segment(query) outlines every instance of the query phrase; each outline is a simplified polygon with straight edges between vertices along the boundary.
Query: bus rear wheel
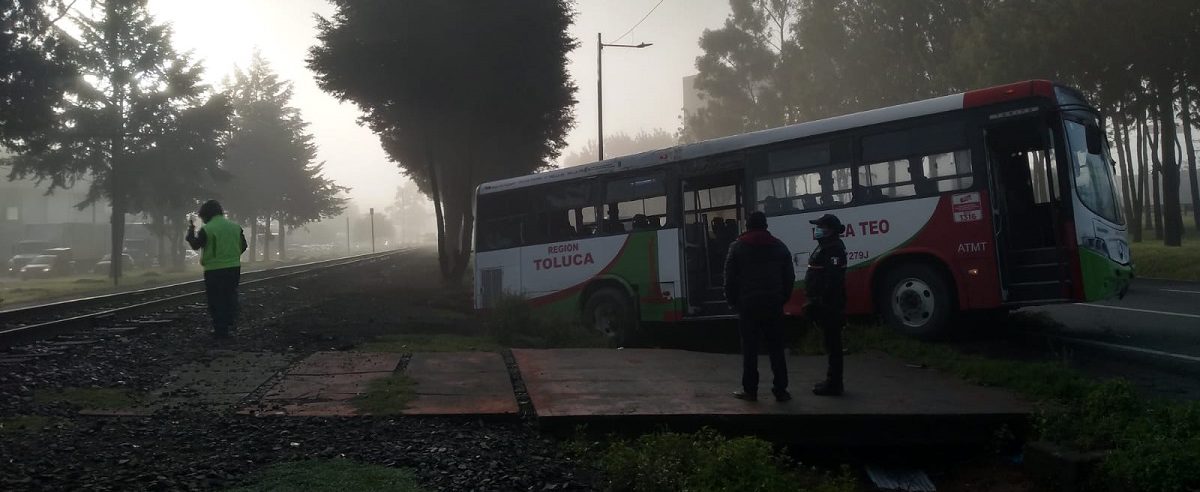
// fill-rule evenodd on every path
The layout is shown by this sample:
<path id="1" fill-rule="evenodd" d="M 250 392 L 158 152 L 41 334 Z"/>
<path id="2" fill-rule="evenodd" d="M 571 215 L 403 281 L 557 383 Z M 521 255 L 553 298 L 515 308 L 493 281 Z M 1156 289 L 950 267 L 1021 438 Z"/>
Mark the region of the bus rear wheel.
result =
<path id="1" fill-rule="evenodd" d="M 923 339 L 932 339 L 944 334 L 951 314 L 952 302 L 949 286 L 943 275 L 933 267 L 924 264 L 914 263 L 899 266 L 887 272 L 879 290 L 880 297 L 879 310 L 887 324 L 899 332 L 911 336 Z"/>
<path id="2" fill-rule="evenodd" d="M 586 327 L 598 333 L 606 338 L 611 346 L 620 346 L 626 343 L 632 335 L 636 326 L 632 305 L 626 294 L 615 288 L 605 287 L 597 290 L 588 297 L 585 303 L 583 311 L 583 320 Z"/>

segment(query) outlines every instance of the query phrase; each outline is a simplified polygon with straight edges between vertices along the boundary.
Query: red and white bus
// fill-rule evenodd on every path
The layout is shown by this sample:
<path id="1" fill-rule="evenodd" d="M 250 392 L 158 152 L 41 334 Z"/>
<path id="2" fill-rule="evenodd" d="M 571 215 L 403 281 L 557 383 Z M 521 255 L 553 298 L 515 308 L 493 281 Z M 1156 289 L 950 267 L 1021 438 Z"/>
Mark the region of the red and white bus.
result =
<path id="1" fill-rule="evenodd" d="M 722 263 L 729 244 L 742 231 L 748 208 L 765 211 L 771 231 L 792 250 L 797 279 L 802 279 L 815 241 L 809 220 L 831 212 L 846 224 L 848 311 L 852 314 L 877 313 L 901 332 L 928 337 L 953 327 L 953 314 L 1052 303 L 1090 301 L 1123 295 L 1132 276 L 1131 260 L 1100 116 L 1077 91 L 1039 79 L 650 152 L 482 184 L 476 195 L 475 305 L 484 310 L 505 295 L 520 296 L 540 308 L 581 316 L 585 324 L 619 341 L 645 323 L 730 316 L 722 291 Z M 788 315 L 798 315 L 806 298 L 801 280 L 786 307 Z"/>

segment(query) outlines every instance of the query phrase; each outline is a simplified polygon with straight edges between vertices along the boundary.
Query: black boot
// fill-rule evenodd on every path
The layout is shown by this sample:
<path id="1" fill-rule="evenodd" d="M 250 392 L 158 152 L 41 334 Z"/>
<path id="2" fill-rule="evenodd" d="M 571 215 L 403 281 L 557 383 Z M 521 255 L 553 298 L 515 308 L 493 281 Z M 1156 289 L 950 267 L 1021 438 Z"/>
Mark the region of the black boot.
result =
<path id="1" fill-rule="evenodd" d="M 813 387 L 812 392 L 814 395 L 821 396 L 839 396 L 843 394 L 844 389 L 841 382 L 835 382 L 830 380 L 826 380 L 818 383 Z"/>
<path id="2" fill-rule="evenodd" d="M 756 393 L 748 392 L 743 390 L 733 391 L 732 396 L 738 399 L 752 402 L 757 401 L 757 397 Z"/>

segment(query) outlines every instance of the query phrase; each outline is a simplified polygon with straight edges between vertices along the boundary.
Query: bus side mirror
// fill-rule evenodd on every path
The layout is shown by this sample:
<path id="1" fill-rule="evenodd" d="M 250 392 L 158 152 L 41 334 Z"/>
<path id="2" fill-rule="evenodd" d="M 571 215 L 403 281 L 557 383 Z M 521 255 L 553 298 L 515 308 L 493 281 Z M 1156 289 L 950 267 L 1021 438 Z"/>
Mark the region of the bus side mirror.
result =
<path id="1" fill-rule="evenodd" d="M 1098 127 L 1090 126 L 1086 126 L 1086 138 L 1087 150 L 1089 154 L 1100 155 L 1103 153 L 1105 139 Z"/>

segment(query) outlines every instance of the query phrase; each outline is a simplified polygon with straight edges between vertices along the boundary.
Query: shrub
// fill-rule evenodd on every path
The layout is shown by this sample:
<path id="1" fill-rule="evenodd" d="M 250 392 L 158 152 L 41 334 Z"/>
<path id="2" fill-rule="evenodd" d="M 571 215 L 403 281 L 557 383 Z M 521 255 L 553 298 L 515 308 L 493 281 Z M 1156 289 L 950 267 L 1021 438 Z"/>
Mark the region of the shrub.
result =
<path id="1" fill-rule="evenodd" d="M 672 490 L 701 491 L 785 491 L 808 490 L 833 492 L 856 490 L 856 483 L 846 470 L 837 476 L 792 466 L 784 456 L 776 452 L 768 442 L 754 437 L 725 438 L 709 428 L 693 434 L 663 433 L 644 435 L 632 441 L 616 441 L 588 452 L 597 458 L 598 464 L 607 480 L 606 489 L 622 491 L 649 491 Z"/>
<path id="2" fill-rule="evenodd" d="M 522 346 L 540 348 L 563 348 L 600 347 L 604 346 L 604 340 L 599 335 L 587 331 L 580 323 L 578 317 L 570 314 L 534 308 L 528 301 L 517 296 L 505 296 L 499 300 L 486 316 L 486 323 L 489 335 L 503 345 Z"/>

